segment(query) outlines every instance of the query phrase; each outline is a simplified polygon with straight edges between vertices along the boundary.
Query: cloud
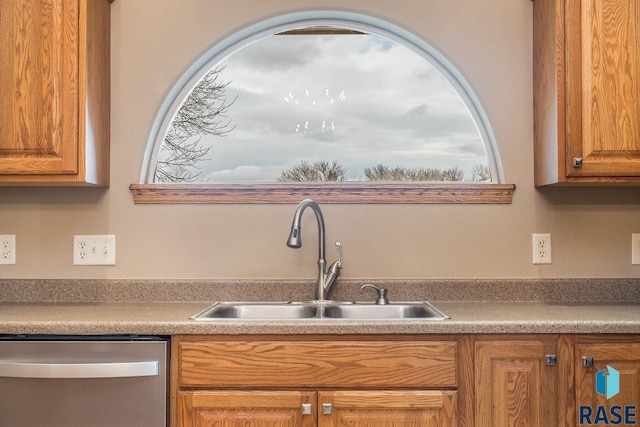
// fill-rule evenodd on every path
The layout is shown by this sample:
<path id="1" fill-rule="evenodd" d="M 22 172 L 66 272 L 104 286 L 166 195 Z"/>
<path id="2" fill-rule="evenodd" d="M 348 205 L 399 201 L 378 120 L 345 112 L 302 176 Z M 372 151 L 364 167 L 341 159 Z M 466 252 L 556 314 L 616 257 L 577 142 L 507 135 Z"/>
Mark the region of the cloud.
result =
<path id="1" fill-rule="evenodd" d="M 488 163 L 485 149 L 472 118 L 460 97 L 446 79 L 420 55 L 391 41 L 373 36 L 273 36 L 262 39 L 234 54 L 221 64 L 227 66 L 221 74 L 222 81 L 230 81 L 227 95 L 231 99 L 237 95 L 237 100 L 229 109 L 229 117 L 236 128 L 224 138 L 206 137 L 202 141 L 212 144 L 211 161 L 202 165 L 203 175 L 214 182 L 228 182 L 239 179 L 245 182 L 262 179 L 274 182 L 282 170 L 304 159 L 337 161 L 351 172 L 354 177 L 362 177 L 362 169 L 381 163 L 392 166 L 449 168 L 456 166 L 470 170 L 475 164 Z"/>

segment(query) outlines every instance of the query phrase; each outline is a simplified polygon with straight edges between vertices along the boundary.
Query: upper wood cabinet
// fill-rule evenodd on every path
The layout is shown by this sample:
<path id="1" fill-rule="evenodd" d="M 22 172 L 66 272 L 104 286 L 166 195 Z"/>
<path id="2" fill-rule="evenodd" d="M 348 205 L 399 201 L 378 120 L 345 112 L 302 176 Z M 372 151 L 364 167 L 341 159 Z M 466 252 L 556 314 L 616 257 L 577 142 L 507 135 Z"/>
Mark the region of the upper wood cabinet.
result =
<path id="1" fill-rule="evenodd" d="M 109 185 L 110 50 L 110 0 L 1 0 L 0 5 L 0 185 L 67 185 L 88 184 L 104 186 Z"/>
<path id="2" fill-rule="evenodd" d="M 569 184 L 640 183 L 640 2 L 631 0 L 534 0 L 534 128 L 535 150 L 535 184 L 539 186 L 555 184 Z"/>

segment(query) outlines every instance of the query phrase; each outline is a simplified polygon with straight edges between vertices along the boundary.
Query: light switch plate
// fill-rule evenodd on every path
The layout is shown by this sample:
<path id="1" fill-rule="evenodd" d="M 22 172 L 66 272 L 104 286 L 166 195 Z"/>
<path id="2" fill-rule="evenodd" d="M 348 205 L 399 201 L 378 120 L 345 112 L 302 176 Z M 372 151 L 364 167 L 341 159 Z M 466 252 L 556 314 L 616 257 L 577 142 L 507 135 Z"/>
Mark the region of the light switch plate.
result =
<path id="1" fill-rule="evenodd" d="M 73 265 L 115 265 L 115 235 L 74 235 L 73 250 Z"/>
<path id="2" fill-rule="evenodd" d="M 632 233 L 632 265 L 640 265 L 640 233 Z"/>

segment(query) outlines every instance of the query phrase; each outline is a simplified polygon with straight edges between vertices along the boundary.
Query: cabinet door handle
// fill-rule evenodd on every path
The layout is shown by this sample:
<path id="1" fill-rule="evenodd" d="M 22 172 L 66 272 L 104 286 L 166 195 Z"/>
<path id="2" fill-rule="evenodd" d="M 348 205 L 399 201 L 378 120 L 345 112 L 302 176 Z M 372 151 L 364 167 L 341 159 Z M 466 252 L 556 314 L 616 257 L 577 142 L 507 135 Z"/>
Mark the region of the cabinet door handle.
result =
<path id="1" fill-rule="evenodd" d="M 582 364 L 584 368 L 593 367 L 594 362 L 594 358 L 592 357 L 582 357 Z"/>
<path id="2" fill-rule="evenodd" d="M 332 404 L 328 403 L 330 404 L 322 404 L 322 414 L 324 415 L 328 415 L 332 414 Z"/>
<path id="3" fill-rule="evenodd" d="M 557 356 L 554 354 L 549 354 L 551 355 L 546 355 L 546 365 L 549 366 L 556 366 L 557 362 Z"/>
<path id="4" fill-rule="evenodd" d="M 312 413 L 312 404 L 304 403 L 301 406 L 301 411 L 302 415 L 311 415 Z"/>

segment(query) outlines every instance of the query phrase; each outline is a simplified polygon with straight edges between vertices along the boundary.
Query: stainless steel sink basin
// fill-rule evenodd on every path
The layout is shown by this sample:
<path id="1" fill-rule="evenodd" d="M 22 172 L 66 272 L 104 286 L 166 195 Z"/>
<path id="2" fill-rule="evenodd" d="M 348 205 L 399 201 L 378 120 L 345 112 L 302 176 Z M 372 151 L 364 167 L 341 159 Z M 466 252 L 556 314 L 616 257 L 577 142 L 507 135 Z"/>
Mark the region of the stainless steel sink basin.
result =
<path id="1" fill-rule="evenodd" d="M 263 303 L 259 302 L 218 302 L 192 317 L 192 319 L 199 320 L 228 319 L 249 319 L 262 320 L 295 319 L 312 318 L 317 316 L 319 308 L 317 305 L 309 304 L 291 304 L 284 302 Z"/>
<path id="2" fill-rule="evenodd" d="M 191 318 L 200 321 L 210 321 L 218 319 L 273 320 L 322 318 L 329 319 L 376 320 L 405 319 L 440 320 L 450 318 L 428 302 L 400 302 L 381 305 L 370 303 L 342 303 L 338 302 L 326 303 L 316 303 L 312 302 L 302 303 L 274 302 L 217 302 Z"/>
<path id="3" fill-rule="evenodd" d="M 450 318 L 427 302 L 406 302 L 404 303 L 392 303 L 383 305 L 371 304 L 358 304 L 344 305 L 340 304 L 334 305 L 328 305 L 324 307 L 323 316 L 327 318 L 348 319 L 368 319 L 372 320 L 383 319 L 417 319 L 442 320 Z"/>

